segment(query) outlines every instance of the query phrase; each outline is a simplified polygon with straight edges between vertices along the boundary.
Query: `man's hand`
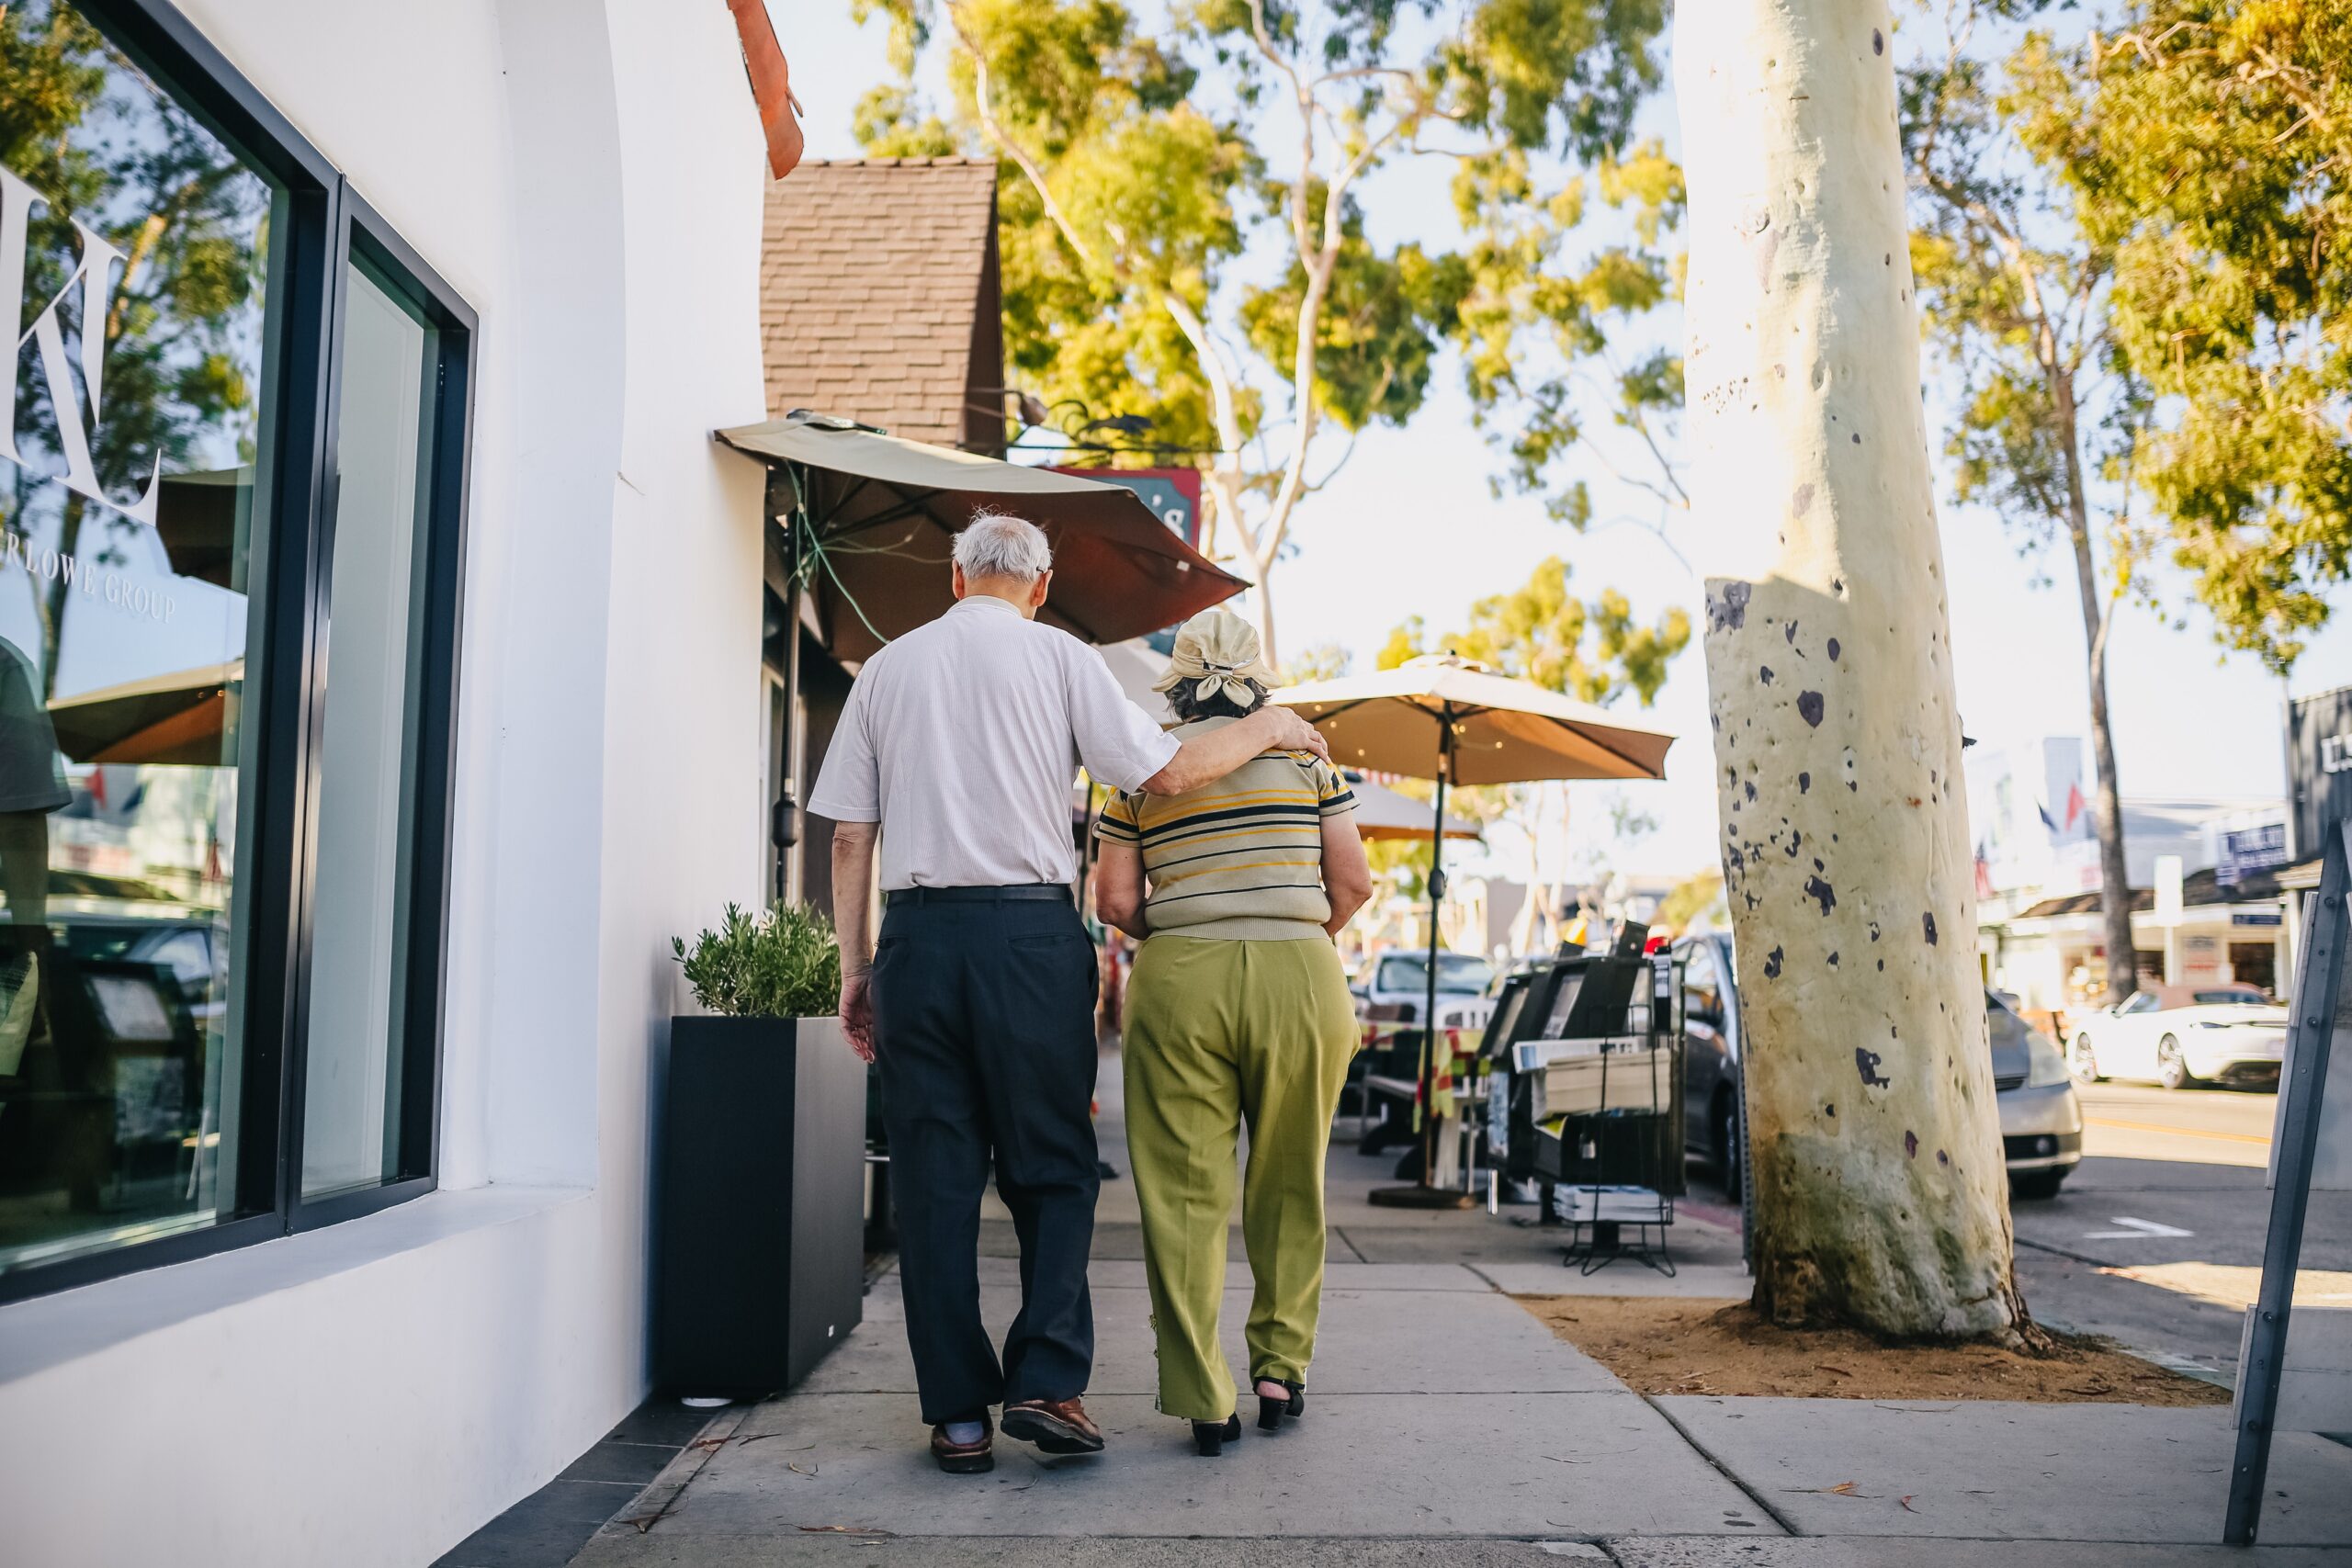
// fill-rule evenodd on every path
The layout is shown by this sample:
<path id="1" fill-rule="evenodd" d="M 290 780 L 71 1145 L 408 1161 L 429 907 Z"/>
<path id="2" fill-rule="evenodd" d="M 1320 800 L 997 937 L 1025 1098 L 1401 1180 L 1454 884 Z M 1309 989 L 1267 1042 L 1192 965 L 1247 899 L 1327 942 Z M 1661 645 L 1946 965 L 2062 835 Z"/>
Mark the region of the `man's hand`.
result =
<path id="1" fill-rule="evenodd" d="M 862 972 L 854 975 L 845 974 L 842 980 L 839 1009 L 849 1044 L 857 1056 L 871 1065 L 876 1059 L 876 1049 L 873 1038 L 873 1013 L 868 975 Z"/>
<path id="2" fill-rule="evenodd" d="M 1326 761 L 1330 760 L 1328 741 L 1321 732 L 1293 710 L 1280 707 L 1270 707 L 1264 710 L 1277 731 L 1272 749 L 1310 751 Z"/>

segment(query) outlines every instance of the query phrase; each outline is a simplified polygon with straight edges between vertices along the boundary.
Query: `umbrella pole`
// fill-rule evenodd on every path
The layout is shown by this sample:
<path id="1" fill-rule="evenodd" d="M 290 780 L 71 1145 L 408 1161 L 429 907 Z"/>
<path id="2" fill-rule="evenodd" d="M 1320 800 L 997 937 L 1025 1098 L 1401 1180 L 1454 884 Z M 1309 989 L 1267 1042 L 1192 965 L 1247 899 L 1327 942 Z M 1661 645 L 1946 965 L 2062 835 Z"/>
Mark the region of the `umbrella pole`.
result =
<path id="1" fill-rule="evenodd" d="M 1453 718 L 1450 709 L 1442 716 L 1440 762 L 1436 783 L 1431 867 L 1429 879 L 1430 924 L 1428 948 L 1419 1093 L 1421 1116 L 1422 1174 L 1419 1182 L 1412 1186 L 1377 1189 L 1368 1195 L 1375 1205 L 1433 1209 L 1464 1209 L 1473 1205 L 1469 1193 L 1435 1187 L 1437 1136 L 1433 1100 L 1438 1030 L 1436 1021 L 1437 968 L 1440 945 L 1440 913 L 1445 885 L 1443 860 L 1445 795 L 1453 761 Z"/>

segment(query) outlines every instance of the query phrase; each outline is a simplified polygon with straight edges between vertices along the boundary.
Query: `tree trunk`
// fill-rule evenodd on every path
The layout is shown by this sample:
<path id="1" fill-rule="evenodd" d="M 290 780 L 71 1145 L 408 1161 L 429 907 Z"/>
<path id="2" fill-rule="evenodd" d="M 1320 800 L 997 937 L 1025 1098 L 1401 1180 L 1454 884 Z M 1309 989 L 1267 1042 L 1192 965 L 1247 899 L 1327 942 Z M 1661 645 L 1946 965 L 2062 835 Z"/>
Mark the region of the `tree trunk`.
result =
<path id="1" fill-rule="evenodd" d="M 2137 990 L 2136 946 L 2132 929 L 2132 899 L 2107 694 L 2106 651 L 2109 620 L 2100 595 L 2089 534 L 2072 372 L 2052 365 L 2048 369 L 2064 446 L 2068 489 L 2067 527 L 2075 563 L 2086 637 L 2090 723 L 2096 772 L 2095 824 L 2100 851 L 2102 917 L 2106 932 L 2108 1003 L 2111 1006 Z M 2062 803 L 2052 801 L 2053 811 L 2064 809 Z"/>
<path id="2" fill-rule="evenodd" d="M 1755 1304 L 1778 1323 L 1843 1322 L 1887 1337 L 2017 1338 L 2029 1325 L 2011 1272 L 2011 1234 L 1975 945 L 1975 911 L 1939 549 L 1923 419 L 1888 12 L 1883 0 L 1722 0 L 1679 11 L 1675 62 L 1690 199 L 1687 367 L 1695 511 L 1725 551 L 1707 582 L 1706 652 L 1729 902 L 1740 978 L 1757 1218 Z"/>

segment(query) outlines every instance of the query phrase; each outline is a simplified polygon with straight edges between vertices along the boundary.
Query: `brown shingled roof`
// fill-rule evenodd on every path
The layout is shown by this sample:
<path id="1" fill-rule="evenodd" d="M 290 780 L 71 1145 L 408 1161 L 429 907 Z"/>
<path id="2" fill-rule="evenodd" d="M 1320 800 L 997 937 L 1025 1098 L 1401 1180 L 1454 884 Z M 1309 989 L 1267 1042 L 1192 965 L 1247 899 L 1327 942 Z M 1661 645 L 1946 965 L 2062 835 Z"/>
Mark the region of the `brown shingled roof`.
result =
<path id="1" fill-rule="evenodd" d="M 985 159 L 806 160 L 789 178 L 769 185 L 763 235 L 762 328 L 768 408 L 773 418 L 801 407 L 877 425 L 900 437 L 993 451 L 1002 438 L 1001 398 L 978 389 L 1002 385 L 1001 328 L 995 237 L 995 163 Z"/>

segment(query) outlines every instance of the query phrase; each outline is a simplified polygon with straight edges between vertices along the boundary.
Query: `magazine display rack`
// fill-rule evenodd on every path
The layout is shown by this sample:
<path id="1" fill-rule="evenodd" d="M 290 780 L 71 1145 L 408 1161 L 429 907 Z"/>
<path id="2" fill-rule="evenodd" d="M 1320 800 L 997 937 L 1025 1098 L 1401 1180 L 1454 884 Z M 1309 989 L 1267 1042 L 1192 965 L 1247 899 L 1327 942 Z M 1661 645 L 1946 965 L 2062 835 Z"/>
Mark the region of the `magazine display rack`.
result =
<path id="1" fill-rule="evenodd" d="M 1676 1199 L 1683 1193 L 1683 1046 L 1673 960 L 1665 953 L 1645 956 L 1645 928 L 1630 924 L 1608 953 L 1568 952 L 1510 984 L 1500 999 L 1484 1047 L 1492 1069 L 1487 1131 L 1498 1176 L 1539 1183 L 1539 1223 L 1567 1227 L 1564 1261 L 1589 1273 L 1623 1257 L 1673 1274 L 1668 1241 Z"/>

